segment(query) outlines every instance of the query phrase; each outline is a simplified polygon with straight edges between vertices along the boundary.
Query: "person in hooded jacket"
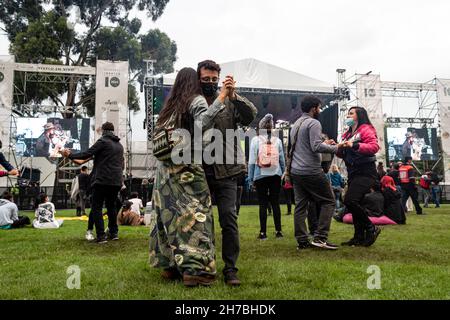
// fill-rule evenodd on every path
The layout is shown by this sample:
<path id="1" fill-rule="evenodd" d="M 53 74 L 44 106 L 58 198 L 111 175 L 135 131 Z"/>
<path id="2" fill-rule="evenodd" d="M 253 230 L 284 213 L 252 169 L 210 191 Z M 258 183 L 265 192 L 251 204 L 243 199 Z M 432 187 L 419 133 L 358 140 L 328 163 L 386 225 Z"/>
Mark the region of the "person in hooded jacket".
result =
<path id="1" fill-rule="evenodd" d="M 405 211 L 402 205 L 401 201 L 402 195 L 401 191 L 396 188 L 395 182 L 393 178 L 389 176 L 384 176 L 381 180 L 381 186 L 384 199 L 384 214 L 389 218 L 398 224 L 406 224 L 406 218 Z"/>

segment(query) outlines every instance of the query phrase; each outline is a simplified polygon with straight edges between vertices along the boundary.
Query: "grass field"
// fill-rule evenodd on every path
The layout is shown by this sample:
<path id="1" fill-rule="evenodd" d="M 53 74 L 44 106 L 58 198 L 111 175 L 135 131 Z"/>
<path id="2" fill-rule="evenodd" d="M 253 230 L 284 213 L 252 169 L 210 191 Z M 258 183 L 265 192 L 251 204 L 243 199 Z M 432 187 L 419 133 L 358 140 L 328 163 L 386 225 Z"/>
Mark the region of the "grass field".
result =
<path id="1" fill-rule="evenodd" d="M 288 299 L 450 299 L 450 205 L 437 209 L 427 209 L 425 217 L 409 213 L 407 225 L 384 227 L 379 239 L 372 248 L 341 248 L 335 252 L 312 249 L 297 253 L 293 230 L 293 217 L 285 215 L 284 206 L 282 220 L 285 238 L 280 240 L 274 237 L 273 222 L 269 216 L 268 240 L 264 242 L 256 240 L 259 230 L 257 207 L 243 207 L 239 220 L 241 236 L 241 253 L 238 265 L 242 286 L 238 288 L 230 288 L 224 285 L 222 274 L 212 287 L 187 289 L 180 282 L 170 283 L 161 279 L 158 270 L 150 268 L 148 264 L 148 229 L 144 227 L 135 228 L 125 227 L 120 228 L 120 240 L 102 245 L 87 242 L 84 238 L 86 222 L 68 220 L 60 230 L 35 230 L 30 227 L 20 230 L 0 231 L 0 299 L 214 299 L 218 300 L 239 299 Z M 333 222 L 330 241 L 338 244 L 352 236 L 353 227 Z M 68 266 L 76 265 L 81 268 L 81 289 L 69 290 L 66 285 Z M 373 264 L 381 269 L 381 290 L 368 290 L 367 280 L 371 275 L 367 271 Z M 216 218 L 217 249 L 219 270 L 224 266 L 220 258 L 221 243 L 220 229 Z M 57 216 L 74 216 L 73 211 L 60 211 Z"/>

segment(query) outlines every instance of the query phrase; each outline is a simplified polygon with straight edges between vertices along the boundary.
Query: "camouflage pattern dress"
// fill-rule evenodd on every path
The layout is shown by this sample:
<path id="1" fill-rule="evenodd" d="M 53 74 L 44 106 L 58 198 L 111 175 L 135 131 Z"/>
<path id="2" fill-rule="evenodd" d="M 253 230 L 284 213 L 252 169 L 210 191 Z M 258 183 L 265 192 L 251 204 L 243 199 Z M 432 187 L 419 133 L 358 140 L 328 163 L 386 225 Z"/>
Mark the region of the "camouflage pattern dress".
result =
<path id="1" fill-rule="evenodd" d="M 156 214 L 155 224 L 151 227 L 150 240 L 150 263 L 152 267 L 167 269 L 176 267 L 181 274 L 186 273 L 193 275 L 216 275 L 216 267 L 214 237 L 214 225 L 211 198 L 205 174 L 201 164 L 188 164 L 176 165 L 169 159 L 168 161 L 158 161 L 155 177 L 155 184 L 152 199 L 153 206 Z M 205 99 L 199 96 L 193 101 L 190 111 L 194 121 L 202 120 L 203 131 L 212 127 L 214 117 L 225 106 L 217 100 L 209 109 Z"/>

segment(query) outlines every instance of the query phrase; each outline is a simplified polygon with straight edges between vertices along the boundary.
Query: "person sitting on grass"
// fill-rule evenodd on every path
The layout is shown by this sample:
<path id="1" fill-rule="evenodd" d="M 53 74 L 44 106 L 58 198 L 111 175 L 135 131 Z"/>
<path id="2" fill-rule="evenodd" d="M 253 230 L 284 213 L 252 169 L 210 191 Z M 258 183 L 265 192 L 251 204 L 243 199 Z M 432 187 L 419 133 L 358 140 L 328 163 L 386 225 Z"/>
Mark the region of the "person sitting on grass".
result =
<path id="1" fill-rule="evenodd" d="M 384 198 L 381 192 L 380 185 L 377 180 L 372 186 L 369 193 L 365 194 L 363 199 L 361 203 L 362 208 L 363 208 L 365 213 L 370 217 L 379 217 L 383 216 L 384 206 Z M 344 218 L 347 214 L 351 214 L 347 207 L 345 207 L 335 212 L 337 213 L 333 216 L 336 221 L 340 222 L 344 222 Z"/>
<path id="2" fill-rule="evenodd" d="M 13 195 L 8 192 L 4 192 L 0 201 L 0 229 L 8 229 L 21 228 L 25 226 L 30 224 L 30 219 L 25 216 L 18 216 L 18 209 L 17 205 L 13 201 Z"/>
<path id="3" fill-rule="evenodd" d="M 381 192 L 381 188 L 380 184 L 377 180 L 372 186 L 369 193 L 365 195 L 362 201 L 362 206 L 365 210 L 369 217 L 380 217 L 383 215 L 384 203 L 384 198 Z"/>
<path id="4" fill-rule="evenodd" d="M 39 195 L 37 202 L 38 204 L 35 213 L 36 218 L 33 222 L 33 227 L 37 229 L 57 229 L 61 227 L 63 223 L 63 219 L 55 219 L 55 208 L 54 204 L 50 202 L 48 196 L 44 193 Z"/>
<path id="5" fill-rule="evenodd" d="M 138 192 L 134 192 L 132 193 L 131 193 L 129 201 L 132 203 L 131 210 L 132 211 L 136 214 L 140 216 L 142 215 L 141 210 L 144 208 L 142 200 L 139 197 L 139 196 Z"/>
<path id="6" fill-rule="evenodd" d="M 130 201 L 125 201 L 119 214 L 118 215 L 117 221 L 118 225 L 127 226 L 137 226 L 144 225 L 144 217 L 137 213 L 133 211 L 133 207 L 132 209 L 133 203 Z"/>
<path id="7" fill-rule="evenodd" d="M 396 188 L 395 182 L 393 178 L 389 176 L 384 176 L 381 181 L 383 197 L 384 197 L 384 214 L 392 220 L 398 224 L 406 224 L 406 218 L 405 211 L 401 203 L 402 195 L 401 191 Z"/>

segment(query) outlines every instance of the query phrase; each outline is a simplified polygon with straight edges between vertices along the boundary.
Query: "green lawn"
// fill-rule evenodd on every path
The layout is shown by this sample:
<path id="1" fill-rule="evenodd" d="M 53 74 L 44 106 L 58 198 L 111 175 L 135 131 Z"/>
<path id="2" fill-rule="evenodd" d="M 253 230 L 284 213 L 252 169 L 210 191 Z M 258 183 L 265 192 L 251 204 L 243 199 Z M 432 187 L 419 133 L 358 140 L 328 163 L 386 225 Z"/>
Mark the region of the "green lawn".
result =
<path id="1" fill-rule="evenodd" d="M 185 289 L 181 282 L 171 283 L 161 280 L 158 270 L 149 267 L 147 246 L 149 229 L 143 228 L 122 227 L 120 231 L 120 241 L 101 245 L 84 241 L 86 222 L 67 220 L 61 229 L 48 231 L 31 229 L 0 231 L 0 299 L 251 299 L 255 300 L 264 299 L 450 299 L 450 205 L 437 209 L 427 209 L 425 217 L 409 214 L 407 226 L 384 227 L 379 239 L 372 248 L 341 248 L 335 252 L 313 249 L 297 253 L 293 230 L 293 217 L 285 215 L 285 206 L 282 219 L 285 236 L 281 241 L 274 238 L 272 217 L 269 217 L 269 240 L 262 242 L 256 240 L 259 229 L 257 207 L 243 207 L 240 215 L 241 253 L 238 266 L 243 284 L 240 288 L 225 287 L 222 276 L 211 288 Z M 71 264 L 81 267 L 81 290 L 69 290 L 66 285 L 67 269 Z M 351 238 L 353 227 L 333 222 L 330 241 L 338 243 Z M 381 267 L 381 290 L 371 290 L 367 289 L 368 268 L 371 264 Z M 217 249 L 219 257 L 221 247 L 220 229 L 216 218 Z M 59 212 L 59 216 L 73 216 L 73 211 Z M 220 258 L 218 264 L 220 270 L 223 264 Z"/>

